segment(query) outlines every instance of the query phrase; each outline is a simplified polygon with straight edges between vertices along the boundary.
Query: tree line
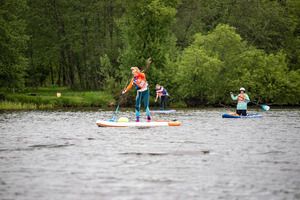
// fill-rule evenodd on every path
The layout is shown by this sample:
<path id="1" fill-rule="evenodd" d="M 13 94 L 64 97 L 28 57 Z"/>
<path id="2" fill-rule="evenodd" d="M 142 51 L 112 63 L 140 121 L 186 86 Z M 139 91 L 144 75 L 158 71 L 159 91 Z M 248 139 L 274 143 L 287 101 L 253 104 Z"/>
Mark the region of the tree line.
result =
<path id="1" fill-rule="evenodd" d="M 95 0 L 0 0 L 0 87 L 8 89 L 21 89 L 25 87 L 66 86 L 76 90 L 105 90 L 117 95 L 130 77 L 130 66 L 144 67 L 146 58 L 152 57 L 153 63 L 146 73 L 152 90 L 157 82 L 166 87 L 174 100 L 185 102 L 190 105 L 225 103 L 229 101 L 228 95 L 229 91 L 235 91 L 241 86 L 245 87 L 252 98 L 271 103 L 286 104 L 300 104 L 300 2 L 296 0 L 143 0 Z"/>

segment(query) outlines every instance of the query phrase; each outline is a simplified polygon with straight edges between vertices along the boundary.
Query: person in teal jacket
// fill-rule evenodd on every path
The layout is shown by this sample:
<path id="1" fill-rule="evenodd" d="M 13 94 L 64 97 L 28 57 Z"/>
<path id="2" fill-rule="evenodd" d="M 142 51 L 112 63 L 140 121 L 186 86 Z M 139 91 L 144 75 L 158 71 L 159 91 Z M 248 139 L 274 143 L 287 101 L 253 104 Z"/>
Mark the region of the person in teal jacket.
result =
<path id="1" fill-rule="evenodd" d="M 238 101 L 237 105 L 236 112 L 238 115 L 246 116 L 247 114 L 247 105 L 249 101 L 250 103 L 250 99 L 249 97 L 245 92 L 245 88 L 241 87 L 243 88 L 240 88 L 240 92 L 239 95 L 234 96 L 232 92 L 230 92 L 230 93 L 232 100 L 236 100 Z"/>

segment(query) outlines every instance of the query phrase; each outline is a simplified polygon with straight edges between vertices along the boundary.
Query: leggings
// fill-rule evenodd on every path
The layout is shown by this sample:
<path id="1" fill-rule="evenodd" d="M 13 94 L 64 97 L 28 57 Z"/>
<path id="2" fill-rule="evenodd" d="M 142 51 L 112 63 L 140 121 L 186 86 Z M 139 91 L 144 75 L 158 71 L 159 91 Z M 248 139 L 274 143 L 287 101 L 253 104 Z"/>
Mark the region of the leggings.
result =
<path id="1" fill-rule="evenodd" d="M 168 97 L 165 95 L 166 96 L 161 96 L 160 99 L 160 109 L 163 110 L 166 108 L 166 105 Z"/>
<path id="2" fill-rule="evenodd" d="M 149 100 L 149 89 L 146 90 L 141 92 L 139 91 L 137 91 L 136 102 L 135 108 L 136 116 L 137 117 L 141 116 L 140 115 L 141 100 L 142 101 L 143 101 L 146 112 L 147 118 L 148 116 L 150 117 Z"/>
<path id="3" fill-rule="evenodd" d="M 246 116 L 247 114 L 247 110 L 236 110 L 236 113 L 239 115 Z"/>

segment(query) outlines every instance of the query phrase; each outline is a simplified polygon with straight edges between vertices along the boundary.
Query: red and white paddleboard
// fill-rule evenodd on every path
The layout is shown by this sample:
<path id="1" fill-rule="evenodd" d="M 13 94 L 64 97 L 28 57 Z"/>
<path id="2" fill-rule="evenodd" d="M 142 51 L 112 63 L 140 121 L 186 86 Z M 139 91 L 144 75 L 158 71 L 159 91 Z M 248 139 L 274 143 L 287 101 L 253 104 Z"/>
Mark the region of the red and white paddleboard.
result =
<path id="1" fill-rule="evenodd" d="M 181 122 L 177 121 L 160 121 L 142 122 L 116 122 L 101 120 L 99 120 L 95 123 L 100 127 L 151 127 L 168 126 L 180 126 L 181 124 Z"/>

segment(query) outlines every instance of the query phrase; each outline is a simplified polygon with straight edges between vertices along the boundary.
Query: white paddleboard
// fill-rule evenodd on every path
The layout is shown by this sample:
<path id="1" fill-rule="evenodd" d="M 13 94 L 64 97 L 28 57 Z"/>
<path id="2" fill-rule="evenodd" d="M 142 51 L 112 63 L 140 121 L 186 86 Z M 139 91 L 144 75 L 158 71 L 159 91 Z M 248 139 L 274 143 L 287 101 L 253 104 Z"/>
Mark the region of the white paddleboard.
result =
<path id="1" fill-rule="evenodd" d="M 180 126 L 181 124 L 181 122 L 177 121 L 160 121 L 142 122 L 114 122 L 102 120 L 97 120 L 96 124 L 100 127 L 151 127 L 168 126 Z"/>
<path id="2" fill-rule="evenodd" d="M 156 114 L 167 114 L 174 113 L 177 111 L 175 110 L 152 110 L 149 112 Z"/>

